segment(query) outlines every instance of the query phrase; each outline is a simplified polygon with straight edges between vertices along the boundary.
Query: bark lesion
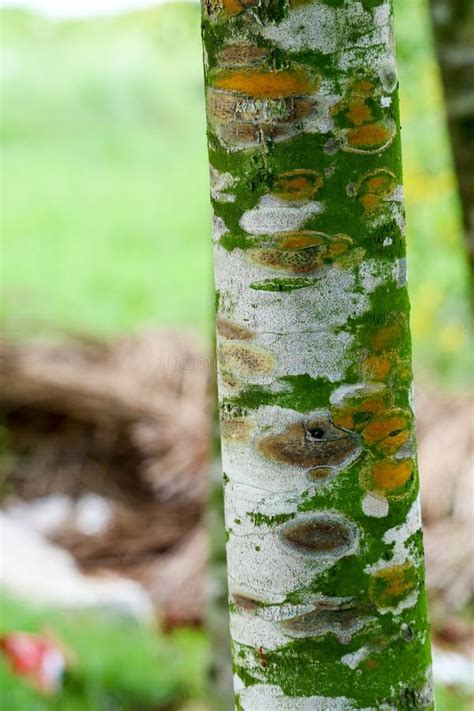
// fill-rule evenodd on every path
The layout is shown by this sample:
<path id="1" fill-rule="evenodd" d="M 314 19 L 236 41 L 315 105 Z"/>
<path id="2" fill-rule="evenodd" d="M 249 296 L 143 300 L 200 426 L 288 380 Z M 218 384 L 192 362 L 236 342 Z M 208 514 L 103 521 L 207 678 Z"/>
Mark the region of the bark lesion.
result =
<path id="1" fill-rule="evenodd" d="M 257 443 L 257 449 L 264 458 L 282 464 L 288 464 L 310 469 L 318 467 L 339 467 L 355 457 L 359 450 L 359 437 L 354 433 L 336 426 L 327 413 L 289 425 L 283 432 L 263 438 Z"/>

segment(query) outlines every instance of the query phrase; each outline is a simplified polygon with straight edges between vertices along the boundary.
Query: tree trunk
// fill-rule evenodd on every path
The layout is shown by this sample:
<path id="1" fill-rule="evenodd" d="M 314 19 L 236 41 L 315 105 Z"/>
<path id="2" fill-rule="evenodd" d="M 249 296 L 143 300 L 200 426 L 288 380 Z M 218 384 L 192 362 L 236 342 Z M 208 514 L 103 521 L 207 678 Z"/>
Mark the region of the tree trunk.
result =
<path id="1" fill-rule="evenodd" d="M 229 591 L 236 708 L 245 711 L 302 711 L 318 709 L 433 709 L 414 420 L 411 405 L 411 354 L 405 254 L 397 84 L 393 45 L 391 2 L 376 0 L 289 0 L 207 0 L 202 10 L 217 299 L 218 376 L 224 480 Z"/>
<path id="2" fill-rule="evenodd" d="M 436 44 L 446 100 L 448 121 L 463 213 L 464 230 L 471 277 L 471 294 L 474 301 L 474 118 L 474 0 L 431 0 L 432 17 Z"/>

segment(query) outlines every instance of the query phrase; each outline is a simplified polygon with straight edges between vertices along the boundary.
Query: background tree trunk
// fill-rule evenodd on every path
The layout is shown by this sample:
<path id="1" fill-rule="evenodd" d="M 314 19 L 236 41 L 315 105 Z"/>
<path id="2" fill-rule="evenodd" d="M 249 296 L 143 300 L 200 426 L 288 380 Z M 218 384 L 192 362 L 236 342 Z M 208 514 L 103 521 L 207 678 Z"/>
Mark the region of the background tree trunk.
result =
<path id="1" fill-rule="evenodd" d="M 380 709 L 433 708 L 414 422 L 411 406 L 411 353 L 406 275 L 397 83 L 392 33 L 392 3 L 380 0 L 308 2 L 301 0 L 207 0 L 202 8 L 217 300 L 218 375 L 224 479 L 231 631 L 237 708 L 246 711 L 375 708 Z"/>
<path id="2" fill-rule="evenodd" d="M 474 70 L 474 3 L 470 0 L 431 0 L 431 7 L 435 39 L 446 100 L 448 121 L 463 213 L 464 228 L 471 280 L 471 298 L 474 298 Z"/>

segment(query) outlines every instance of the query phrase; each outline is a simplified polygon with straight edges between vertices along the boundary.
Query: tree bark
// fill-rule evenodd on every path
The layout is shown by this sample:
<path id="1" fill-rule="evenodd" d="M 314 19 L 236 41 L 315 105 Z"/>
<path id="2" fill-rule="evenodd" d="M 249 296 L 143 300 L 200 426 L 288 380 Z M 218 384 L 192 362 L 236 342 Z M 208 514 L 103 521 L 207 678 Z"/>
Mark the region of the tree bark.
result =
<path id="1" fill-rule="evenodd" d="M 431 0 L 431 6 L 435 39 L 446 100 L 448 122 L 461 200 L 467 253 L 469 262 L 471 281 L 471 295 L 474 304 L 474 3 L 470 0 Z"/>
<path id="2" fill-rule="evenodd" d="M 230 610 L 236 708 L 245 711 L 302 711 L 318 709 L 432 709 L 433 703 L 414 421 L 411 405 L 412 370 L 406 271 L 397 81 L 393 47 L 391 2 L 378 0 L 204 0 L 203 31 L 216 278 L 218 377 L 224 480 Z"/>

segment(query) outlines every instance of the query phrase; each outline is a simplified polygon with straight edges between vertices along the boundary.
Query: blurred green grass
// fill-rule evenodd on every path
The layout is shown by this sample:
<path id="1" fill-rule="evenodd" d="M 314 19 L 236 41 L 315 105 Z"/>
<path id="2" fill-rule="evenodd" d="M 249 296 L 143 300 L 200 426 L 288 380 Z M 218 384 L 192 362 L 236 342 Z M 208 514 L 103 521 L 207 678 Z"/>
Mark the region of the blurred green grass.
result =
<path id="1" fill-rule="evenodd" d="M 208 336 L 212 318 L 212 282 L 207 165 L 198 5 L 174 3 L 130 15 L 85 21 L 54 23 L 21 11 L 3 11 L 2 114 L 2 233 L 4 237 L 4 327 L 10 335 L 67 330 L 106 335 L 156 324 L 187 325 Z M 395 0 L 401 87 L 407 201 L 410 279 L 415 355 L 418 366 L 448 384 L 465 384 L 470 371 L 467 283 L 458 203 L 445 123 L 439 78 L 432 47 L 426 0 Z"/>
<path id="2" fill-rule="evenodd" d="M 108 711 L 170 711 L 189 699 L 203 698 L 205 691 L 207 643 L 204 633 L 194 630 L 179 630 L 167 636 L 158 635 L 154 629 L 90 612 L 62 612 L 29 607 L 0 593 L 0 634 L 13 630 L 39 633 L 47 627 L 77 656 L 77 666 L 68 673 L 62 692 L 51 698 L 44 698 L 25 681 L 13 675 L 7 662 L 0 657 L 1 708 L 5 711 Z"/>
<path id="3" fill-rule="evenodd" d="M 80 22 L 52 23 L 25 12 L 3 11 L 2 231 L 4 235 L 5 327 L 11 332 L 74 330 L 105 335 L 157 323 L 192 324 L 203 332 L 210 322 L 212 296 L 208 178 L 198 6 L 181 4 L 126 16 Z"/>

